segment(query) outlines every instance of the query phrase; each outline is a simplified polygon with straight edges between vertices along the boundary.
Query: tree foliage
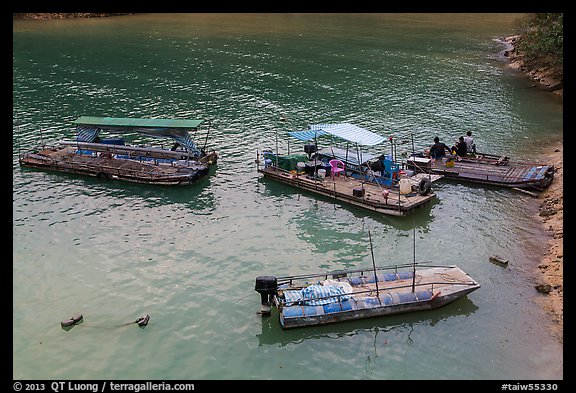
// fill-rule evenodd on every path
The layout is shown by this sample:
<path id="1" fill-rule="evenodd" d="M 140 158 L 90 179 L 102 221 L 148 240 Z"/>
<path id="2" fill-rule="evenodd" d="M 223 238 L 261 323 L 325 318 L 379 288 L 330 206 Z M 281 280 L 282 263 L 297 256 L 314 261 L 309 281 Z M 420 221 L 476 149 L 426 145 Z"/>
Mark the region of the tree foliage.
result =
<path id="1" fill-rule="evenodd" d="M 563 62 L 563 13 L 538 13 L 531 14 L 519 20 L 518 25 L 519 33 L 522 37 L 519 42 L 518 46 L 518 50 L 522 52 L 531 60 L 540 60 L 551 65 L 561 65 Z"/>

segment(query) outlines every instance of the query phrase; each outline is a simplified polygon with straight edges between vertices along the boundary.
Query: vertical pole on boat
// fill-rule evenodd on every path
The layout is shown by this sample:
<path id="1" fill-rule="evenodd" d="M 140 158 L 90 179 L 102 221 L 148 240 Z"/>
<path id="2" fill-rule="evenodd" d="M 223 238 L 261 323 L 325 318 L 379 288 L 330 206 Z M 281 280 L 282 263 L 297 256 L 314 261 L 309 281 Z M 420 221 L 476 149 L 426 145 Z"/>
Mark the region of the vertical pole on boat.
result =
<path id="1" fill-rule="evenodd" d="M 349 146 L 349 142 L 347 142 L 346 147 L 345 162 L 348 163 L 348 156 Z M 346 175 L 345 171 L 344 173 L 344 177 Z"/>
<path id="2" fill-rule="evenodd" d="M 318 177 L 317 170 L 318 172 L 317 165 L 317 159 L 318 155 L 316 151 L 315 153 L 314 151 L 314 181 L 316 186 L 316 181 Z M 317 151 L 317 130 L 315 130 L 314 135 L 314 140 L 315 150 Z"/>
<path id="3" fill-rule="evenodd" d="M 379 291 L 377 274 L 374 257 L 373 250 L 372 242 L 371 238 L 371 234 L 370 230 L 368 231 L 369 237 L 370 247 L 372 259 L 373 268 L 375 281 L 377 296 L 379 299 Z"/>
<path id="4" fill-rule="evenodd" d="M 335 177 L 333 177 L 333 185 L 334 195 L 333 193 L 334 197 L 334 210 L 336 210 L 336 190 Z"/>
<path id="5" fill-rule="evenodd" d="M 416 234 L 415 217 L 413 212 L 413 268 L 412 287 L 412 291 L 414 294 L 415 290 L 415 286 L 416 268 Z"/>
<path id="6" fill-rule="evenodd" d="M 205 153 L 206 149 L 207 143 L 210 131 L 211 125 L 211 119 L 208 123 L 208 129 L 207 131 L 205 140 L 204 145 L 202 149 Z"/>
<path id="7" fill-rule="evenodd" d="M 276 128 L 275 138 L 276 140 L 276 172 L 279 173 L 279 160 L 278 155 L 279 157 L 278 144 L 278 129 Z"/>
<path id="8" fill-rule="evenodd" d="M 415 152 L 414 139 L 413 132 L 411 132 L 411 136 L 412 150 L 413 155 Z"/>

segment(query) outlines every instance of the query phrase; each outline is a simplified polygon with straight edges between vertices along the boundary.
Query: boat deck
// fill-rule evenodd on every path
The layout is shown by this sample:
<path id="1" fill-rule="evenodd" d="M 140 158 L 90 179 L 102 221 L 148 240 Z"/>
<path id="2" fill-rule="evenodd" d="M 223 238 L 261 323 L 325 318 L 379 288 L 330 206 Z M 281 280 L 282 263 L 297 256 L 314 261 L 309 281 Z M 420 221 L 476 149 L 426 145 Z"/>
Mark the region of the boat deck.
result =
<path id="1" fill-rule="evenodd" d="M 455 284 L 460 283 L 466 285 L 470 285 L 475 283 L 468 274 L 456 267 L 448 269 L 442 268 L 434 268 L 417 271 L 414 282 L 415 286 L 418 290 L 430 290 L 433 294 L 442 293 L 446 294 L 449 291 L 453 291 Z M 353 287 L 354 291 L 351 296 L 358 298 L 369 296 L 376 296 L 377 292 L 390 294 L 406 292 L 407 289 L 411 289 L 412 283 L 412 274 L 409 276 L 400 276 L 395 280 L 384 280 L 385 277 L 379 277 L 378 282 L 378 288 L 376 288 L 376 283 L 373 279 L 373 274 L 367 281 Z"/>
<path id="2" fill-rule="evenodd" d="M 202 164 L 195 162 L 189 162 L 149 157 L 138 159 L 131 158 L 130 155 L 120 156 L 107 152 L 85 152 L 79 155 L 78 148 L 69 146 L 58 148 L 46 148 L 24 154 L 20 159 L 21 165 L 43 169 L 48 169 L 63 172 L 82 174 L 100 177 L 120 179 L 149 184 L 187 184 L 195 181 L 207 172 L 207 168 Z"/>
<path id="3" fill-rule="evenodd" d="M 508 162 L 503 156 L 501 160 L 492 160 L 486 161 L 470 159 L 464 159 L 460 161 L 454 161 L 454 167 L 447 166 L 443 163 L 437 162 L 434 164 L 430 162 L 425 162 L 426 159 L 420 159 L 420 164 L 424 163 L 424 165 L 415 165 L 415 161 L 410 159 L 407 162 L 407 167 L 418 171 L 439 174 L 449 179 L 510 187 L 528 187 L 545 188 L 550 183 L 552 178 L 550 175 L 554 171 L 554 167 L 549 165 L 544 165 L 524 163 L 514 163 Z"/>
<path id="4" fill-rule="evenodd" d="M 323 278 L 327 280 L 350 283 L 353 289 L 351 296 L 358 300 L 363 298 L 372 296 L 387 294 L 401 293 L 411 289 L 414 275 L 412 271 L 406 270 L 399 273 L 377 273 L 377 283 L 374 277 L 373 271 L 365 270 L 359 275 L 354 276 L 350 275 L 340 277 L 327 275 Z M 459 268 L 455 266 L 449 267 L 434 267 L 427 269 L 416 270 L 414 282 L 415 288 L 419 290 L 429 290 L 435 294 L 440 292 L 446 294 L 460 284 L 468 286 L 469 285 L 478 285 L 469 275 Z M 305 287 L 309 283 L 301 284 L 293 282 L 284 289 L 297 289 Z M 280 289 L 279 294 L 283 293 Z"/>
<path id="5" fill-rule="evenodd" d="M 388 215 L 402 216 L 407 214 L 415 208 L 425 205 L 436 195 L 432 192 L 426 195 L 421 195 L 413 190 L 418 190 L 419 182 L 428 175 L 423 173 L 410 177 L 413 187 L 412 193 L 401 194 L 398 188 L 388 188 L 373 182 L 362 181 L 351 176 L 338 175 L 333 178 L 329 176 L 324 179 L 315 178 L 311 175 L 292 173 L 277 169 L 274 165 L 267 167 L 257 169 L 266 177 L 317 194 L 332 198 L 336 200 Z M 436 180 L 442 176 L 431 175 L 435 177 L 431 180 Z M 362 196 L 356 196 L 359 190 Z"/>

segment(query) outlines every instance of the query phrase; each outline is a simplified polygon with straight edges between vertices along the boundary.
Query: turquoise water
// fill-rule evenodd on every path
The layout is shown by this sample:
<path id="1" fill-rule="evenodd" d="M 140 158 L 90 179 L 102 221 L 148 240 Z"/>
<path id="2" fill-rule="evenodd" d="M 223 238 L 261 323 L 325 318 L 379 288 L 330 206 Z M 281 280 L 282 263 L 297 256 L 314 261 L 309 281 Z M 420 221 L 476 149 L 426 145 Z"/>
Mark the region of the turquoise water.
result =
<path id="1" fill-rule="evenodd" d="M 548 332 L 548 318 L 535 301 L 536 266 L 545 240 L 533 218 L 539 201 L 512 191 L 442 181 L 435 185 L 437 197 L 432 204 L 403 219 L 381 216 L 324 199 L 260 178 L 254 162 L 258 150 L 274 146 L 277 134 L 281 150 L 288 150 L 287 131 L 304 128 L 308 123 L 351 122 L 401 141 L 414 139 L 417 148 L 430 145 L 435 134 L 448 143 L 471 129 L 481 150 L 507 153 L 522 160 L 542 155 L 548 142 L 563 139 L 562 105 L 554 96 L 531 87 L 531 82 L 505 68 L 496 57 L 501 48 L 494 38 L 513 33 L 513 23 L 520 15 L 346 14 L 146 14 L 98 19 L 30 21 L 13 21 L 13 379 L 36 379 L 562 379 L 563 369 L 562 347 Z M 266 317 L 257 316 L 261 301 L 254 289 L 255 276 L 295 274 L 372 265 L 367 231 L 372 233 L 375 259 L 381 265 L 413 261 L 413 228 L 416 228 L 416 259 L 459 265 L 483 286 L 468 297 L 439 310 L 288 331 L 281 330 L 276 314 Z M 208 146 L 217 150 L 221 158 L 209 176 L 192 187 L 151 187 L 19 168 L 18 151 L 41 141 L 74 137 L 73 120 L 80 116 L 201 118 L 211 122 Z M 59 322 L 81 312 L 85 323 L 64 332 Z M 147 313 L 151 316 L 148 327 L 119 326 Z M 488 256 L 495 253 L 510 257 L 507 269 L 488 262 Z M 388 152 L 390 145 L 367 149 Z M 289 149 L 300 149 L 295 139 Z"/>

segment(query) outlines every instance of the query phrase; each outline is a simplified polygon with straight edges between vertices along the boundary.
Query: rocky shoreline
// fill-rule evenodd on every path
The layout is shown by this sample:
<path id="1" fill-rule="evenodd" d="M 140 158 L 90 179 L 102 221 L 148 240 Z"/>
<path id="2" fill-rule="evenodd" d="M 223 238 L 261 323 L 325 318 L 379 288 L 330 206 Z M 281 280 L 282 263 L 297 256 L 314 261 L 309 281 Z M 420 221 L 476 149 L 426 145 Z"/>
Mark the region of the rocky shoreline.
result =
<path id="1" fill-rule="evenodd" d="M 548 156 L 548 162 L 554 165 L 556 169 L 554 180 L 548 189 L 543 192 L 541 196 L 542 201 L 539 208 L 538 218 L 542 224 L 545 232 L 549 238 L 545 251 L 537 268 L 536 275 L 539 279 L 535 289 L 543 295 L 538 299 L 552 322 L 551 329 L 553 335 L 563 342 L 563 140 L 553 147 L 553 151 Z"/>
<path id="2" fill-rule="evenodd" d="M 554 67 L 544 66 L 543 63 L 537 60 L 528 61 L 525 56 L 518 52 L 516 48 L 519 40 L 521 39 L 521 35 L 513 35 L 499 39 L 506 47 L 502 55 L 508 59 L 510 68 L 520 71 L 536 82 L 545 89 L 559 96 L 563 97 L 563 66 L 558 66 Z"/>
<path id="3" fill-rule="evenodd" d="M 563 344 L 563 139 L 549 147 L 546 162 L 554 165 L 556 171 L 553 183 L 539 195 L 541 201 L 536 218 L 541 224 L 548 241 L 535 273 L 537 280 L 535 288 L 541 295 L 537 300 L 549 316 L 551 323 L 551 333 Z M 563 71 L 562 66 L 552 67 L 545 67 L 537 59 L 529 62 L 516 49 L 520 35 L 512 35 L 498 40 L 506 46 L 502 54 L 507 60 L 509 67 L 522 73 L 536 82 L 535 87 L 539 86 L 556 95 L 563 97 Z"/>

